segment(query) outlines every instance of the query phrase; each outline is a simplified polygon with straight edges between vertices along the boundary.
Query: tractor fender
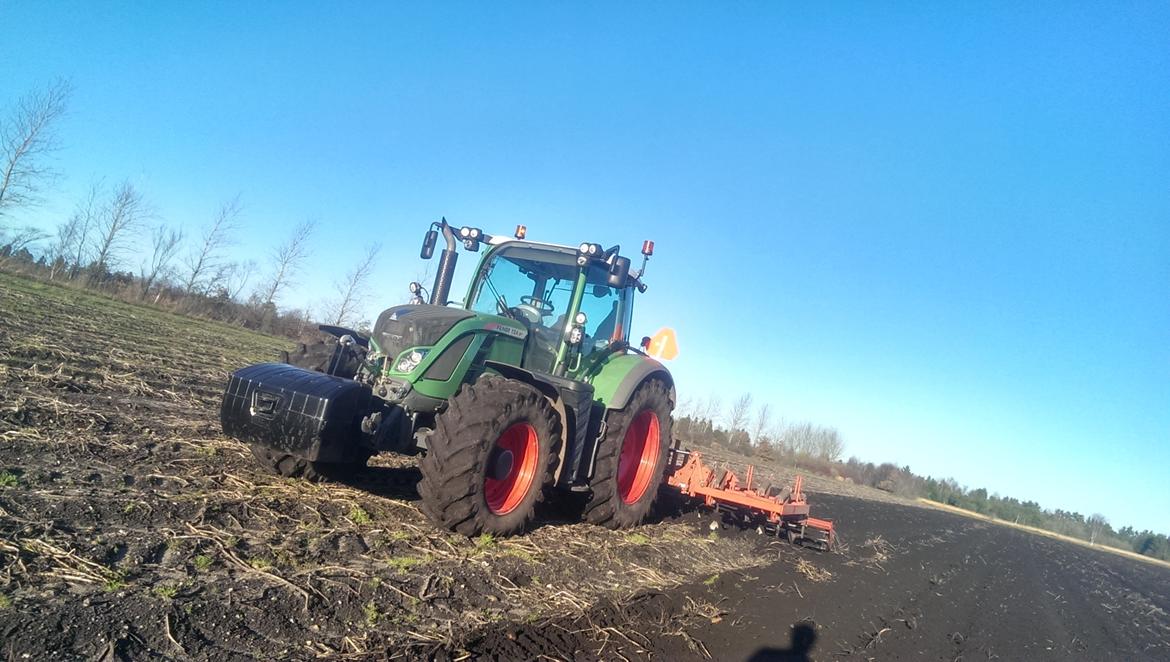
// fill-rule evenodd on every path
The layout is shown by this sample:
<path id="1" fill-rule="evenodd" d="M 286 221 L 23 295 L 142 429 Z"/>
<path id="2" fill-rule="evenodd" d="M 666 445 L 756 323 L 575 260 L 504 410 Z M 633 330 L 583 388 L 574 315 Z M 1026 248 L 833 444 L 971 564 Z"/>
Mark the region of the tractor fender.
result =
<path id="1" fill-rule="evenodd" d="M 569 455 L 580 455 L 581 440 L 585 437 L 576 428 L 577 413 L 573 412 L 572 418 L 558 387 L 554 382 L 535 372 L 510 364 L 493 361 L 486 361 L 484 366 L 507 378 L 525 383 L 536 389 L 548 399 L 551 406 L 560 418 L 565 436 L 565 440 L 554 476 L 556 482 L 560 483 Z"/>
<path id="2" fill-rule="evenodd" d="M 672 405 L 677 401 L 673 379 L 666 367 L 656 360 L 640 353 L 614 354 L 604 362 L 600 370 L 591 380 L 595 390 L 594 397 L 605 405 L 606 409 L 619 409 L 624 408 L 635 391 L 642 383 L 651 378 L 661 378 L 670 389 L 670 396 Z"/>
<path id="3" fill-rule="evenodd" d="M 538 390 L 552 401 L 555 402 L 560 400 L 560 395 L 556 385 L 532 371 L 516 366 L 496 361 L 485 361 L 486 367 L 509 379 L 513 379 L 527 383 Z"/>

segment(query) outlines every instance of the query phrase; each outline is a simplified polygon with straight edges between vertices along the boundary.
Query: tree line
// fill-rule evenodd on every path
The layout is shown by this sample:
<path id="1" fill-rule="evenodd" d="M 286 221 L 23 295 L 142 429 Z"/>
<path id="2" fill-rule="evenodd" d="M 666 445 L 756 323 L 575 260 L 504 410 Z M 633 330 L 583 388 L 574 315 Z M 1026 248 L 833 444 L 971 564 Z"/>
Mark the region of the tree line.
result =
<path id="1" fill-rule="evenodd" d="M 753 407 L 754 397 L 744 393 L 725 408 L 717 395 L 703 399 L 683 399 L 676 410 L 674 434 L 687 444 L 722 449 L 765 462 L 776 463 L 857 484 L 869 486 L 910 498 L 924 498 L 1014 523 L 1042 529 L 1097 544 L 1123 549 L 1162 560 L 1170 560 L 1170 537 L 1147 530 L 1138 531 L 1129 526 L 1114 529 L 1105 516 L 1097 513 L 1088 516 L 1059 509 L 1047 510 L 1035 502 L 991 494 L 984 488 L 967 489 L 952 478 L 939 479 L 915 474 L 909 466 L 864 462 L 855 457 L 841 461 L 845 448 L 844 439 L 836 428 L 809 422 L 791 422 L 773 416 L 774 409 L 766 402 Z"/>
<path id="2" fill-rule="evenodd" d="M 334 324 L 361 327 L 370 324 L 361 314 L 380 248 L 373 244 L 334 285 L 335 294 L 312 311 L 302 306 L 280 307 L 282 297 L 292 289 L 312 252 L 317 221 L 310 219 L 296 223 L 282 241 L 270 247 L 265 260 L 231 259 L 231 251 L 246 220 L 246 208 L 239 194 L 227 195 L 200 227 L 190 230 L 169 222 L 143 191 L 129 178 L 111 183 L 104 178 L 93 182 L 51 233 L 33 225 L 15 223 L 23 215 L 46 204 L 61 174 L 54 167 L 56 153 L 61 149 L 57 128 L 67 112 L 73 88 L 67 81 L 59 80 L 13 101 L 0 117 L 0 266 L 52 281 L 99 290 L 119 297 L 296 338 L 312 331 L 314 319 Z"/>

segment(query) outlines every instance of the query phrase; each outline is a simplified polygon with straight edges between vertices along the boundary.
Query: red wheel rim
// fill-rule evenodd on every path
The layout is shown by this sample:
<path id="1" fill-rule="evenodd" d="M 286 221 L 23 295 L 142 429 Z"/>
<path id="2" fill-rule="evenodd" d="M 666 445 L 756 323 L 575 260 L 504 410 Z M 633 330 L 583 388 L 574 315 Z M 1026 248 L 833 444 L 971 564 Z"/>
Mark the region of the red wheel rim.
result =
<path id="1" fill-rule="evenodd" d="M 625 503 L 632 504 L 640 500 L 652 486 L 660 448 L 659 421 L 655 411 L 646 410 L 637 414 L 628 427 L 624 437 L 618 467 L 618 494 Z"/>
<path id="2" fill-rule="evenodd" d="M 526 422 L 517 422 L 508 427 L 495 443 L 489 454 L 484 483 L 485 500 L 490 511 L 497 515 L 504 515 L 516 509 L 531 489 L 537 473 L 539 454 L 539 446 L 537 434 L 533 426 Z"/>

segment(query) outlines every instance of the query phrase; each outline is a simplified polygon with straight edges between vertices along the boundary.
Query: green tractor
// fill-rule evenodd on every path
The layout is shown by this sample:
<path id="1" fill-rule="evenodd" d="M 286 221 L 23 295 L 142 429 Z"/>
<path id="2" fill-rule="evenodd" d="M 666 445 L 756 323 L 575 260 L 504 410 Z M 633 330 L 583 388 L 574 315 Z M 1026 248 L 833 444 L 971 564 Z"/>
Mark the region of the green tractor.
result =
<path id="1" fill-rule="evenodd" d="M 307 349 L 281 363 L 257 364 L 232 374 L 220 409 L 224 433 L 249 444 L 258 460 L 278 474 L 311 479 L 341 478 L 362 468 L 378 452 L 419 453 L 421 509 L 438 525 L 466 535 L 519 533 L 531 523 L 538 503 L 547 498 L 571 499 L 583 508 L 584 520 L 617 529 L 640 524 L 652 508 L 671 453 L 674 386 L 669 370 L 629 342 L 635 294 L 646 291 L 642 278 L 654 243 L 644 242 L 642 269 L 632 274 L 630 258 L 594 243 L 566 246 L 524 240 L 523 225 L 510 237 L 489 236 L 476 227 L 452 228 L 444 219 L 427 230 L 420 257 L 429 260 L 441 235 L 446 243 L 427 302 L 423 286 L 411 282 L 412 302 L 384 310 L 368 336 L 340 327 L 320 327 L 334 336 L 323 355 Z M 460 244 L 471 253 L 485 248 L 463 302 L 448 301 Z"/>

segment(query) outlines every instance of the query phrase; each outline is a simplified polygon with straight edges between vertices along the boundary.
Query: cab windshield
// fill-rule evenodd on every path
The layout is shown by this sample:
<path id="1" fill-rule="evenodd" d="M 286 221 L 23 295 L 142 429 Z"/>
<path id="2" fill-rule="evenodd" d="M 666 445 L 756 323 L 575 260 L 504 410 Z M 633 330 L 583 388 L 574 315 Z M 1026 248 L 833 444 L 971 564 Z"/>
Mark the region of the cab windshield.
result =
<path id="1" fill-rule="evenodd" d="M 578 271 L 574 255 L 553 250 L 518 246 L 500 248 L 485 266 L 475 292 L 471 309 L 477 312 L 501 315 L 521 320 L 529 325 L 558 326 L 557 319 L 568 309 Z"/>
<path id="2" fill-rule="evenodd" d="M 525 353 L 524 367 L 547 372 L 552 370 L 557 350 L 566 328 L 568 310 L 580 268 L 576 263 L 576 253 L 571 249 L 522 246 L 506 246 L 499 249 L 485 265 L 473 292 L 471 309 L 477 312 L 506 316 L 519 320 L 529 328 L 532 336 Z M 623 323 L 628 307 L 628 290 L 610 287 L 607 283 L 607 269 L 601 264 L 591 264 L 588 270 L 586 287 L 582 297 L 581 310 L 587 317 L 581 351 L 586 355 L 607 346 L 613 341 L 625 339 L 627 332 Z"/>

